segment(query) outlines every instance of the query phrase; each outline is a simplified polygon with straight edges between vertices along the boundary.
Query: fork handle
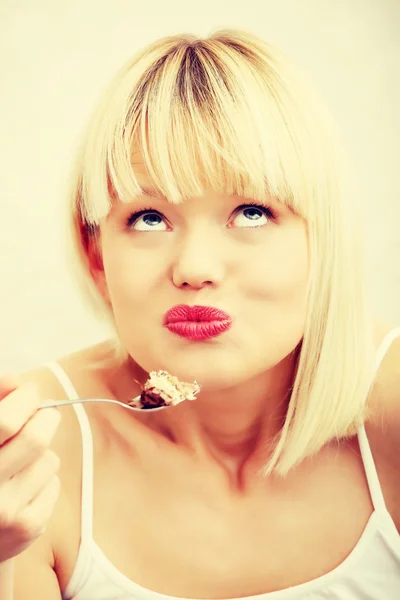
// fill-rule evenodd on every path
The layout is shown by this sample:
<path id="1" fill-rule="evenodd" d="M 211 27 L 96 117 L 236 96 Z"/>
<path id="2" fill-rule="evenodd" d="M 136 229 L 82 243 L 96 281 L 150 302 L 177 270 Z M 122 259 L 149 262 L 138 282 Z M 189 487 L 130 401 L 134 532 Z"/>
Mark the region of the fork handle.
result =
<path id="1" fill-rule="evenodd" d="M 123 405 L 123 403 L 115 400 L 107 399 L 87 399 L 77 398 L 73 399 L 58 401 L 48 401 L 43 403 L 38 407 L 39 409 L 56 407 L 65 405 L 69 405 L 81 403 L 102 402 L 109 403 L 113 403 Z"/>

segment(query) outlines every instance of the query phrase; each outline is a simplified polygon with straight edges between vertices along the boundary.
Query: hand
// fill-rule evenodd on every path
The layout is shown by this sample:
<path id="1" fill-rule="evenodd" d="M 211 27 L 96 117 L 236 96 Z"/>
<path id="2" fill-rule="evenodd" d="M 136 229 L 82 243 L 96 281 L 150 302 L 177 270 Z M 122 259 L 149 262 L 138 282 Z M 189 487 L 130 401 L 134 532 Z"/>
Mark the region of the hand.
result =
<path id="1" fill-rule="evenodd" d="M 2 376 L 0 380 L 0 563 L 18 555 L 33 543 L 44 531 L 52 513 L 60 491 L 60 482 L 56 474 L 60 465 L 59 457 L 49 447 L 60 422 L 61 416 L 59 410 L 55 408 L 37 410 L 41 400 L 35 383 L 22 383 L 17 376 Z"/>

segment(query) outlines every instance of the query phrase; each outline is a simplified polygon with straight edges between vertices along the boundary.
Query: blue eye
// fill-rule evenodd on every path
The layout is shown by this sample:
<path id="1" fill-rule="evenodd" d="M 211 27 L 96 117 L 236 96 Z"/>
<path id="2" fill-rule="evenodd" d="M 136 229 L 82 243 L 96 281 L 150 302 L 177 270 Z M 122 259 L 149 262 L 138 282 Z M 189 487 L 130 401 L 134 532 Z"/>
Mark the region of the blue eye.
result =
<path id="1" fill-rule="evenodd" d="M 262 204 L 254 203 L 248 203 L 240 206 L 235 211 L 237 214 L 234 221 L 238 221 L 239 219 L 240 224 L 235 223 L 234 227 L 245 227 L 256 228 L 265 225 L 274 218 L 274 215 L 270 209 Z"/>
<path id="2" fill-rule="evenodd" d="M 251 202 L 241 205 L 236 208 L 234 212 L 235 215 L 233 220 L 235 228 L 240 227 L 254 228 L 263 226 L 274 219 L 274 214 L 271 209 L 264 205 L 254 202 Z M 163 215 L 156 210 L 150 207 L 132 213 L 128 218 L 126 222 L 127 228 L 138 232 L 159 231 L 166 231 L 168 228 Z"/>
<path id="3" fill-rule="evenodd" d="M 130 215 L 127 221 L 127 227 L 135 230 L 136 231 L 166 231 L 166 225 L 163 219 L 165 218 L 159 213 L 153 209 L 144 209 L 133 213 Z M 162 227 L 157 227 L 162 224 Z"/>

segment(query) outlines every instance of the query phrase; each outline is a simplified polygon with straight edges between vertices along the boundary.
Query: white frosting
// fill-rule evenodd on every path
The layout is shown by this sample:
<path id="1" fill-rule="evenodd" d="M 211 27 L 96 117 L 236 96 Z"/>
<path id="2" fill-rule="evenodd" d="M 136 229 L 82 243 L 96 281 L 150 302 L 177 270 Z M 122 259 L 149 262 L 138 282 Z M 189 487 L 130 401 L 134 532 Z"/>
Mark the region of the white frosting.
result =
<path id="1" fill-rule="evenodd" d="M 175 405 L 185 400 L 196 400 L 196 395 L 200 390 L 200 386 L 196 382 L 192 383 L 182 382 L 176 377 L 171 375 L 166 371 L 151 371 L 148 380 L 144 383 L 143 390 L 144 392 L 149 391 L 160 396 L 164 400 L 166 404 Z M 129 405 L 142 409 L 143 405 L 140 397 L 130 400 Z"/>
<path id="2" fill-rule="evenodd" d="M 178 378 L 165 371 L 152 371 L 144 386 L 144 390 L 156 388 L 154 391 L 158 391 L 164 400 L 172 404 L 176 404 L 185 400 L 195 400 L 196 394 L 200 391 L 200 387 L 195 381 L 193 384 L 184 382 L 180 382 Z"/>

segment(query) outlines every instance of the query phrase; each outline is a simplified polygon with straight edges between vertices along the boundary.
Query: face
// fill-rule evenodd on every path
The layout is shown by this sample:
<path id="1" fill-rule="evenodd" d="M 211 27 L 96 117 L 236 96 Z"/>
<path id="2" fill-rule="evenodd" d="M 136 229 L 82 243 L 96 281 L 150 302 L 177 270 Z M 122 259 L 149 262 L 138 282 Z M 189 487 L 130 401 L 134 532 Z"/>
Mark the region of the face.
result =
<path id="1" fill-rule="evenodd" d="M 100 225 L 103 266 L 95 275 L 96 281 L 111 302 L 120 340 L 130 355 L 145 371 L 164 369 L 186 381 L 196 380 L 207 390 L 233 386 L 255 377 L 274 367 L 294 350 L 302 337 L 304 329 L 308 275 L 308 249 L 305 222 L 274 198 L 266 197 L 264 206 L 251 206 L 251 200 L 210 191 L 199 197 L 193 197 L 176 207 L 163 198 L 147 195 L 135 198 L 129 204 L 116 202 L 107 218 Z M 181 337 L 163 326 L 164 316 L 169 309 L 178 304 L 211 306 L 225 311 L 232 319 L 230 328 L 216 337 L 204 340 L 193 340 Z M 142 187 L 149 187 L 150 183 L 143 168 L 135 163 L 135 170 Z"/>

